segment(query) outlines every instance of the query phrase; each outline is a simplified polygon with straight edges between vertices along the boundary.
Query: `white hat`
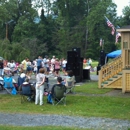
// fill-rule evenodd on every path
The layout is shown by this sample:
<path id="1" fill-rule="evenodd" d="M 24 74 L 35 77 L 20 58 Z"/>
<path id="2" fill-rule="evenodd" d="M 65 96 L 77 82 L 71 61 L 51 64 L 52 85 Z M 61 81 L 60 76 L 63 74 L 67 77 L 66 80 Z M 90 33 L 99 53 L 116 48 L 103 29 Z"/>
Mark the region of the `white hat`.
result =
<path id="1" fill-rule="evenodd" d="M 20 77 L 23 78 L 26 76 L 25 73 L 21 73 Z"/>

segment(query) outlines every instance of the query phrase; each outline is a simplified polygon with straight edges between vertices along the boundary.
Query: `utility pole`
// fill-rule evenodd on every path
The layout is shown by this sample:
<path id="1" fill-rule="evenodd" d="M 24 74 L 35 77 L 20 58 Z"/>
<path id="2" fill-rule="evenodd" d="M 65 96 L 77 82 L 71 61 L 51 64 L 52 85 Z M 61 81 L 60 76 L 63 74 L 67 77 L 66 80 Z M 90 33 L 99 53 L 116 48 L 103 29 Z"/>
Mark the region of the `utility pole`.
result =
<path id="1" fill-rule="evenodd" d="M 8 39 L 8 25 L 13 22 L 15 21 L 13 20 L 11 20 L 5 23 L 6 25 L 6 39 Z"/>
<path id="2" fill-rule="evenodd" d="M 87 44 L 88 34 L 88 27 L 86 27 L 86 31 L 85 36 L 86 34 L 85 43 L 85 47 L 84 56 L 87 48 Z M 89 15 L 89 9 L 90 11 L 89 6 L 89 1 L 87 0 L 87 11 Z"/>
<path id="3" fill-rule="evenodd" d="M 6 24 L 6 39 L 8 39 L 8 21 Z"/>

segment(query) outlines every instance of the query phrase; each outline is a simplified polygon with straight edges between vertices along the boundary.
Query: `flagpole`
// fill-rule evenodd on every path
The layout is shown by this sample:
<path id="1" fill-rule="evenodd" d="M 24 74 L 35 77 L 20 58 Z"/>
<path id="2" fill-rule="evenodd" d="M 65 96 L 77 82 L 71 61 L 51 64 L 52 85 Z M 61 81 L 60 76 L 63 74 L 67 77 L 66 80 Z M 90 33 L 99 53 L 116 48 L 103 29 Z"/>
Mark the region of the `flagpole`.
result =
<path id="1" fill-rule="evenodd" d="M 104 40 L 102 40 L 102 50 L 104 50 Z"/>
<path id="2" fill-rule="evenodd" d="M 116 29 L 113 23 L 111 22 L 112 23 L 115 30 L 116 30 Z M 105 16 L 104 14 L 105 19 L 109 19 Z"/>

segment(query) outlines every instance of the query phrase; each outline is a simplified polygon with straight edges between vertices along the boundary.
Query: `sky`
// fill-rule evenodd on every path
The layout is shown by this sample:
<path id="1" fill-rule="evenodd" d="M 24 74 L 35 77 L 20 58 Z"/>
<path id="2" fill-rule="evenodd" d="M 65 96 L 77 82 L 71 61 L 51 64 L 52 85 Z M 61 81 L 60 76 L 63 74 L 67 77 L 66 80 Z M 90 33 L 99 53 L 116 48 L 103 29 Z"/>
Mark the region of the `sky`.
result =
<path id="1" fill-rule="evenodd" d="M 122 10 L 124 7 L 129 5 L 130 4 L 130 0 L 113 0 L 113 1 L 117 6 L 117 14 L 118 16 L 122 15 Z"/>

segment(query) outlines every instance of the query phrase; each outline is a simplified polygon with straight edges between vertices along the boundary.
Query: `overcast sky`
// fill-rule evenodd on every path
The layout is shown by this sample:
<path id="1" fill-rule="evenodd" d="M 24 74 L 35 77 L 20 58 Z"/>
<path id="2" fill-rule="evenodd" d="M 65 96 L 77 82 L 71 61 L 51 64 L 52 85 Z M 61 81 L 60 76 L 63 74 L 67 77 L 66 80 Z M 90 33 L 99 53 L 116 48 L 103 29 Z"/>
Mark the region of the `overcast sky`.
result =
<path id="1" fill-rule="evenodd" d="M 130 4 L 130 0 L 113 0 L 113 1 L 117 6 L 117 14 L 118 16 L 122 15 L 122 10 L 124 7 L 129 5 Z"/>

